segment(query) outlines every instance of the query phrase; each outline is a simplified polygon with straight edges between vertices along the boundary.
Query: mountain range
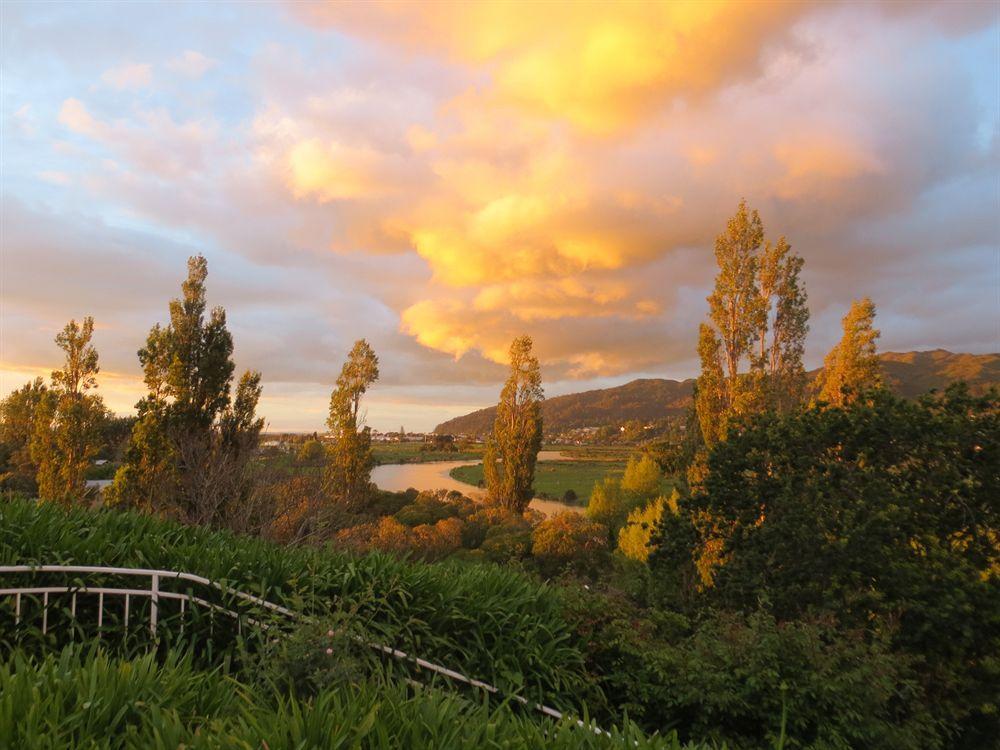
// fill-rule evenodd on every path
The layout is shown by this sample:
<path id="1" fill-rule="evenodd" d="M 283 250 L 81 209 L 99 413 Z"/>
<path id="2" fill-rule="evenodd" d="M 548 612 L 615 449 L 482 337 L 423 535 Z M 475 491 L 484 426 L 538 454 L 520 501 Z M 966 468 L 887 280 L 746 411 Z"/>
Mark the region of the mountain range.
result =
<path id="1" fill-rule="evenodd" d="M 557 396 L 544 401 L 542 409 L 545 434 L 552 435 L 577 428 L 615 426 L 633 420 L 647 422 L 682 416 L 690 404 L 694 379 L 678 380 L 646 378 L 634 380 L 620 386 Z M 930 351 L 880 354 L 880 358 L 886 382 L 895 393 L 907 398 L 914 398 L 933 389 L 941 389 L 958 380 L 965 380 L 974 392 L 981 392 L 993 385 L 1000 385 L 1000 353 L 984 354 L 953 353 L 942 349 Z M 493 406 L 442 422 L 433 430 L 439 434 L 485 435 L 492 427 L 497 407 Z M 815 380 L 822 368 L 809 372 L 810 378 Z"/>

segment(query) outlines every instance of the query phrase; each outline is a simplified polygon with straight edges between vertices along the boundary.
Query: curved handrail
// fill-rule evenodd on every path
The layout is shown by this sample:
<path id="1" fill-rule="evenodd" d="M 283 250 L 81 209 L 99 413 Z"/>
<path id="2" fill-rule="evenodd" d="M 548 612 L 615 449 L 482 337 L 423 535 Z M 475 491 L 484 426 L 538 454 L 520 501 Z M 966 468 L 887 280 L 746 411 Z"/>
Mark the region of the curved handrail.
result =
<path id="1" fill-rule="evenodd" d="M 147 577 L 151 579 L 151 589 L 118 589 L 102 587 L 73 586 L 59 587 L 22 587 L 0 588 L 0 595 L 16 595 L 18 599 L 18 617 L 20 595 L 24 593 L 43 593 L 47 607 L 48 593 L 101 593 L 110 593 L 131 596 L 150 596 L 153 604 L 151 614 L 151 632 L 156 635 L 157 601 L 158 597 L 188 601 L 212 608 L 238 618 L 237 613 L 191 595 L 159 590 L 159 579 L 185 581 L 211 587 L 224 593 L 297 620 L 307 620 L 306 616 L 257 596 L 233 588 L 192 573 L 157 569 L 75 565 L 4 565 L 0 566 L 0 574 L 51 572 L 56 573 L 82 573 Z M 394 658 L 412 663 L 422 668 L 498 696 L 504 696 L 500 688 L 390 646 L 365 641 L 359 637 L 359 641 Z M 557 720 L 565 718 L 563 713 L 544 704 L 533 702 L 522 696 L 514 694 L 506 697 L 526 707 L 531 708 Z M 608 735 L 606 731 L 577 719 L 578 725 L 596 733 Z M 249 623 L 266 628 L 266 624 L 247 618 Z"/>

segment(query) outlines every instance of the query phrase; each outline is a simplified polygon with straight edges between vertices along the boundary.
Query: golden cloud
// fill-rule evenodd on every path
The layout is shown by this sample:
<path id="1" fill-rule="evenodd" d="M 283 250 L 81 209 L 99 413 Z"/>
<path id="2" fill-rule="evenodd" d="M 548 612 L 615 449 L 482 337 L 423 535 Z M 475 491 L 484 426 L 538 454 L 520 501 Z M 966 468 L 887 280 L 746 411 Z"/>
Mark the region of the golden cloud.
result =
<path id="1" fill-rule="evenodd" d="M 733 80 L 751 75 L 757 70 L 763 48 L 809 7 L 807 3 L 779 2 L 754 3 L 743 0 L 667 0 L 622 3 L 580 0 L 573 3 L 543 2 L 526 5 L 518 0 L 447 1 L 416 3 L 400 0 L 380 2 L 294 3 L 293 10 L 311 22 L 335 27 L 413 51 L 441 55 L 457 62 L 483 66 L 492 73 L 496 96 L 538 114 L 563 118 L 587 133 L 610 134 L 625 131 L 678 97 L 701 96 Z"/>

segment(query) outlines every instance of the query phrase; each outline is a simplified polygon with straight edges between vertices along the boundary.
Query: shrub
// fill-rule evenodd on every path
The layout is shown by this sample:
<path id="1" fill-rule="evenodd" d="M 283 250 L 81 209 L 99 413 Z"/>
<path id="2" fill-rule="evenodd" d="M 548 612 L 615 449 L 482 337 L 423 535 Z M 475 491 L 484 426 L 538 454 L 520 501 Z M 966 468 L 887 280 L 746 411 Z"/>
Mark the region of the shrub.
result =
<path id="1" fill-rule="evenodd" d="M 303 443 L 300 447 L 296 455 L 296 462 L 300 464 L 311 465 L 319 465 L 324 461 L 326 453 L 324 447 L 320 441 L 312 439 Z"/>
<path id="2" fill-rule="evenodd" d="M 567 567 L 579 572 L 594 573 L 606 562 L 607 542 L 607 528 L 573 511 L 566 511 L 554 515 L 541 522 L 535 529 L 532 536 L 532 554 L 543 571 L 552 573 L 561 568 Z"/>
<path id="3" fill-rule="evenodd" d="M 457 505 L 443 500 L 429 493 L 421 493 L 414 501 L 400 509 L 395 515 L 396 519 L 407 526 L 414 527 L 426 524 L 434 524 L 438 521 L 458 515 L 459 509 Z"/>
<path id="4" fill-rule="evenodd" d="M 587 663 L 601 692 L 646 729 L 676 728 L 682 739 L 704 741 L 738 750 L 779 746 L 784 716 L 785 747 L 830 750 L 837 748 L 940 748 L 943 742 L 920 685 L 913 660 L 890 652 L 885 638 L 867 638 L 863 632 L 842 630 L 833 622 L 816 621 L 779 623 L 772 615 L 758 610 L 747 618 L 734 613 L 709 613 L 693 624 L 681 616 L 660 610 L 641 611 L 617 592 L 585 595 L 580 592 L 568 598 L 568 619 L 576 623 L 578 639 L 588 644 Z"/>
<path id="5" fill-rule="evenodd" d="M 522 559 L 530 553 L 532 544 L 532 527 L 526 522 L 519 523 L 505 523 L 489 527 L 484 540 L 480 548 L 488 560 L 495 562 L 505 562 Z"/>

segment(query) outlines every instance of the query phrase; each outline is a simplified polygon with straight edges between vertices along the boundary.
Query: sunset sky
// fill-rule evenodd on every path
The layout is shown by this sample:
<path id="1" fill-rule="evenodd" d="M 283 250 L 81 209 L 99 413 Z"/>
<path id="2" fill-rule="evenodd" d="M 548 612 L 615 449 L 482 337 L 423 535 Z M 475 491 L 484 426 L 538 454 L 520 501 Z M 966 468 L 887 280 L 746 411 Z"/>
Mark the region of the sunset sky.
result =
<path id="1" fill-rule="evenodd" d="M 261 411 L 273 429 L 321 429 L 333 381 L 354 338 L 367 337 L 380 357 L 382 377 L 368 399 L 368 422 L 379 429 L 421 429 L 496 401 L 506 347 L 521 332 L 533 336 L 549 396 L 638 378 L 696 376 L 695 344 L 715 271 L 712 244 L 743 196 L 760 211 L 768 238 L 784 235 L 803 258 L 812 317 L 806 364 L 816 367 L 839 335 L 839 322 L 853 298 L 870 295 L 877 305 L 882 350 L 945 349 L 968 352 L 1000 351 L 1000 7 L 995 3 L 521 3 L 20 3 L 3 1 L 2 12 L 2 170 L 0 396 L 60 363 L 53 336 L 70 318 L 94 315 L 102 369 L 99 389 L 112 409 L 125 414 L 142 394 L 136 351 L 179 291 L 187 256 L 201 251 L 209 261 L 209 302 L 226 307 L 239 367 L 263 372 Z"/>

